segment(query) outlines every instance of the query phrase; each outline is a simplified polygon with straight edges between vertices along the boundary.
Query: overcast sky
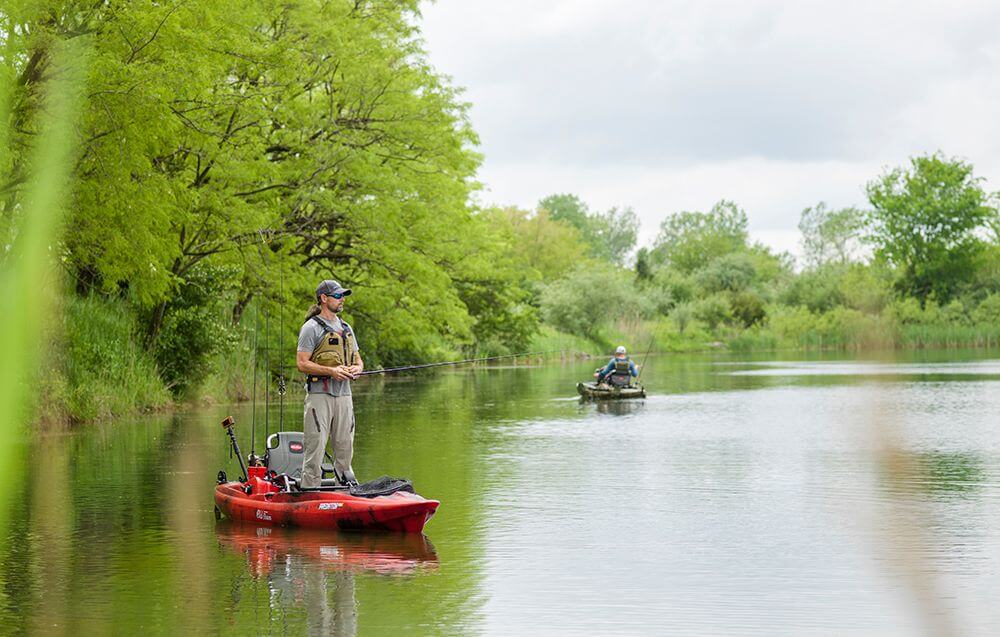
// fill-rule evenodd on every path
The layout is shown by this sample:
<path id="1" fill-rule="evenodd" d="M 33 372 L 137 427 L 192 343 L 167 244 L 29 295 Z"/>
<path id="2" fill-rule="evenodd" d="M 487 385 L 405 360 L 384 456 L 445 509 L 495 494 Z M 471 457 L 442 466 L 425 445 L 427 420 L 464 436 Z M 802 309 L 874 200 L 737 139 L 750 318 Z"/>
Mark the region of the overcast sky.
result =
<path id="1" fill-rule="evenodd" d="M 533 208 L 540 198 L 559 191 L 578 194 L 595 209 L 632 205 L 642 223 L 640 243 L 650 244 L 663 217 L 680 210 L 706 210 L 721 197 L 734 200 L 748 211 L 752 237 L 778 249 L 799 252 L 797 225 L 801 209 L 823 200 L 834 206 L 864 205 L 863 185 L 887 167 L 903 164 L 911 154 L 940 151 L 969 160 L 994 189 L 1000 181 L 1000 1 L 874 0 L 863 2 L 668 0 L 441 0 L 423 7 L 423 32 L 433 65 L 465 90 L 486 159 L 479 175 L 486 188 L 480 202 Z"/>

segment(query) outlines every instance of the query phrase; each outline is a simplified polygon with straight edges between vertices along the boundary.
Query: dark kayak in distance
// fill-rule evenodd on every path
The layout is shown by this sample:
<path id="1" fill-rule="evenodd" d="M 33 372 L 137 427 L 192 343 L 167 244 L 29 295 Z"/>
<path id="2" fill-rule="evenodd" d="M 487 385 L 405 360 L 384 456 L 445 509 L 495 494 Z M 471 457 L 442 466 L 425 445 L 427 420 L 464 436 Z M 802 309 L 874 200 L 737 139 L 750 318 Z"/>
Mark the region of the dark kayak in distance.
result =
<path id="1" fill-rule="evenodd" d="M 581 382 L 576 384 L 578 392 L 584 399 L 603 400 L 610 400 L 640 398 L 646 398 L 646 393 L 644 387 L 638 385 L 631 387 L 614 387 L 605 383 L 587 382 Z"/>

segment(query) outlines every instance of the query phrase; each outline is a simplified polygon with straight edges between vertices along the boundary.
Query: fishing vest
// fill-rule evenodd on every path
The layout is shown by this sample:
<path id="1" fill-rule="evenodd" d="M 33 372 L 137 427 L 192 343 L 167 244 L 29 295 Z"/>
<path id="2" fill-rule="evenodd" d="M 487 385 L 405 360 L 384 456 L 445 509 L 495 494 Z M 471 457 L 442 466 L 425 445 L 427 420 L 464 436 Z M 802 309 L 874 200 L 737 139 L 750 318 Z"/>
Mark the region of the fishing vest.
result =
<path id="1" fill-rule="evenodd" d="M 313 316 L 311 320 L 315 321 L 323 330 L 323 334 L 319 343 L 312 353 L 310 360 L 320 365 L 334 367 L 345 365 L 353 365 L 358 351 L 356 341 L 351 328 L 346 322 L 341 321 L 344 330 L 341 334 L 331 331 L 328 325 L 317 316 Z"/>
<path id="2" fill-rule="evenodd" d="M 614 368 L 609 376 L 610 383 L 614 386 L 629 386 L 632 380 L 631 369 L 628 358 L 621 360 L 616 359 L 614 363 Z"/>

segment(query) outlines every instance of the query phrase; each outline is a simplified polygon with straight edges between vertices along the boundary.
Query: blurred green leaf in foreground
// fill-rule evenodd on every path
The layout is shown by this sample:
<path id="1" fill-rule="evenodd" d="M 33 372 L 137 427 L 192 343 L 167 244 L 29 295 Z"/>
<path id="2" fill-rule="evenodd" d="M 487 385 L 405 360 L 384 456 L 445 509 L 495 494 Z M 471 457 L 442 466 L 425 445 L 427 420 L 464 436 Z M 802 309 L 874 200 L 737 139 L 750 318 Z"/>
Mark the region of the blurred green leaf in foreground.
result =
<path id="1" fill-rule="evenodd" d="M 0 68 L 0 169 L 3 179 L 0 206 L 3 233 L 0 249 L 0 346 L 4 361 L 0 369 L 0 466 L 7 478 L 19 476 L 22 469 L 26 423 L 31 422 L 35 401 L 46 398 L 33 396 L 33 382 L 41 369 L 46 324 L 59 309 L 57 275 L 52 262 L 58 251 L 59 233 L 76 136 L 75 123 L 80 80 L 85 63 L 85 37 L 35 42 L 37 51 L 15 51 L 5 37 Z M 32 144 L 27 147 L 14 147 L 12 131 L 32 129 Z M 6 518 L 7 489 L 0 491 L 0 522 Z M 6 32 L 17 26 L 7 13 L 2 28 Z M 34 69 L 29 75 L 25 70 L 32 64 Z M 33 102 L 26 109 L 25 101 Z"/>

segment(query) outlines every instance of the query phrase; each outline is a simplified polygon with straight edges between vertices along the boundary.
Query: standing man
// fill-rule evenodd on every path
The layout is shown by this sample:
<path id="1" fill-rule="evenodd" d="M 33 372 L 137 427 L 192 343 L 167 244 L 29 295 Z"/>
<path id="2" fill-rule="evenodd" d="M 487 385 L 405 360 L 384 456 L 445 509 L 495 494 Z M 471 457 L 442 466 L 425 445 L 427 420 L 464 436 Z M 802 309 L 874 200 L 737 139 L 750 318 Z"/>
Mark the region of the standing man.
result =
<path id="1" fill-rule="evenodd" d="M 337 316 L 351 292 L 335 280 L 323 280 L 316 290 L 317 303 L 310 308 L 305 323 L 300 330 L 297 349 L 297 369 L 306 375 L 307 387 L 303 425 L 305 448 L 300 486 L 304 488 L 321 487 L 323 457 L 328 440 L 332 438 L 335 477 L 340 484 L 358 484 L 351 466 L 355 425 L 350 381 L 358 377 L 364 368 L 353 329 Z"/>

